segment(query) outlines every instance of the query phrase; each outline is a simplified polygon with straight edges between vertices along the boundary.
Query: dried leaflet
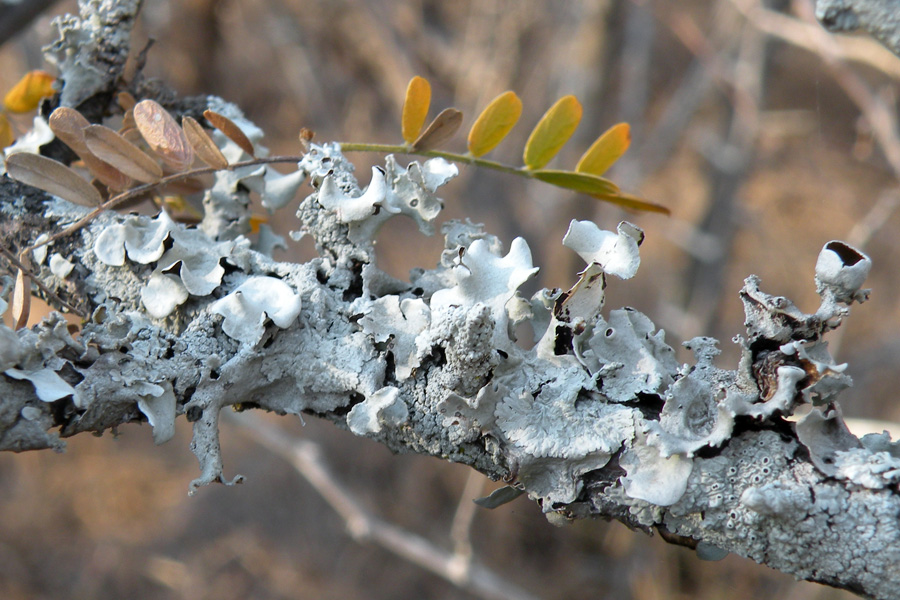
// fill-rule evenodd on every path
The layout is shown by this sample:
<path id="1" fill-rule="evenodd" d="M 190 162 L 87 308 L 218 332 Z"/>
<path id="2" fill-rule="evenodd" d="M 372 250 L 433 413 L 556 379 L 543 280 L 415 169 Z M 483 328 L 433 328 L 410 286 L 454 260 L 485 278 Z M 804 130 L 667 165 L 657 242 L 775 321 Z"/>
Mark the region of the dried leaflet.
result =
<path id="1" fill-rule="evenodd" d="M 582 117 L 582 107 L 574 96 L 568 95 L 560 99 L 547 111 L 531 133 L 525 147 L 523 158 L 524 162 L 528 169 L 535 170 L 543 168 L 559 151 L 575 131 Z"/>
<path id="2" fill-rule="evenodd" d="M 299 140 L 304 153 L 309 151 L 311 141 L 315 138 L 315 133 L 307 128 L 303 127 L 299 133 Z"/>
<path id="3" fill-rule="evenodd" d="M 425 123 L 430 105 L 431 95 L 431 87 L 427 80 L 419 76 L 415 76 L 409 82 L 402 111 L 401 125 L 403 140 L 411 144 L 417 139 Z"/>
<path id="4" fill-rule="evenodd" d="M 439 113 L 435 118 L 421 135 L 412 145 L 413 150 L 419 152 L 430 150 L 440 146 L 454 135 L 461 125 L 463 117 L 462 112 L 454 108 L 448 108 Z"/>
<path id="5" fill-rule="evenodd" d="M 137 102 L 133 95 L 126 91 L 121 91 L 117 96 L 117 102 L 120 107 L 126 112 L 132 110 L 136 106 Z"/>
<path id="6" fill-rule="evenodd" d="M 152 151 L 158 155 L 166 165 L 175 172 L 181 172 L 189 168 L 193 161 L 193 150 L 186 137 L 184 132 L 171 115 L 157 102 L 147 99 L 137 103 L 133 110 L 133 118 L 138 130 Z"/>
<path id="7" fill-rule="evenodd" d="M 14 329 L 18 330 L 24 327 L 27 323 L 30 315 L 31 299 L 31 281 L 30 277 L 26 275 L 22 269 L 18 269 L 16 278 L 12 304 L 12 315 L 14 322 Z"/>
<path id="8" fill-rule="evenodd" d="M 97 189 L 70 168 L 56 161 L 40 155 L 22 152 L 9 155 L 6 160 L 7 174 L 12 178 L 79 205 L 90 207 L 95 207 L 102 204 L 102 198 Z"/>
<path id="9" fill-rule="evenodd" d="M 132 178 L 145 183 L 152 183 L 161 178 L 163 174 L 160 166 L 148 155 L 126 139 L 114 131 L 101 125 L 91 125 L 84 129 L 85 141 L 89 149 L 102 160 L 112 165 Z"/>
<path id="10" fill-rule="evenodd" d="M 198 157 L 206 164 L 216 169 L 225 169 L 228 165 L 228 161 L 207 133 L 197 121 L 189 116 L 182 117 L 182 126 L 187 140 Z"/>
<path id="11" fill-rule="evenodd" d="M 471 128 L 468 138 L 468 147 L 471 154 L 476 157 L 480 157 L 494 149 L 508 134 L 518 121 L 522 111 L 522 103 L 518 96 L 512 91 L 507 91 L 496 98 L 486 107 Z"/>
<path id="12" fill-rule="evenodd" d="M 240 128 L 232 121 L 228 118 L 211 110 L 206 110 L 203 114 L 206 119 L 217 129 L 234 142 L 246 153 L 251 157 L 255 157 L 255 152 L 252 144 Z"/>
<path id="13" fill-rule="evenodd" d="M 123 191 L 133 186 L 133 180 L 111 165 L 103 161 L 91 152 L 84 139 L 84 129 L 90 125 L 86 118 L 79 112 L 69 107 L 58 107 L 51 115 L 48 121 L 49 126 L 56 136 L 76 153 L 93 176 L 109 188 L 116 191 Z"/>

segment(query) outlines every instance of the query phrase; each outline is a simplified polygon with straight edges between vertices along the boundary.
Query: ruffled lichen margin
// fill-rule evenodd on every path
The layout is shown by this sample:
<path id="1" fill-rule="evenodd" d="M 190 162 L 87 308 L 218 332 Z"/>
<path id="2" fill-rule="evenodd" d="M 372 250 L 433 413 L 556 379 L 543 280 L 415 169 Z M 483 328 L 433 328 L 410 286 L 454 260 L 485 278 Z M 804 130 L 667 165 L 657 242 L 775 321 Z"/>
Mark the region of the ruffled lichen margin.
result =
<path id="1" fill-rule="evenodd" d="M 843 424 L 836 398 L 851 382 L 829 355 L 823 336 L 843 322 L 851 304 L 864 301 L 869 258 L 841 241 L 827 242 L 814 269 L 822 306 L 807 315 L 785 298 L 769 296 L 751 276 L 739 293 L 747 315 L 741 362 L 731 371 L 715 366 L 716 340 L 691 339 L 692 365 L 681 365 L 649 317 L 631 309 L 602 311 L 607 278 L 630 279 L 638 269 L 642 230 L 628 222 L 606 232 L 592 223 L 573 221 L 563 242 L 586 261 L 569 290 L 543 290 L 526 299 L 518 289 L 536 273 L 526 241 L 518 238 L 505 250 L 499 240 L 472 223 L 450 222 L 442 226 L 446 249 L 437 267 L 414 270 L 405 282 L 379 271 L 372 239 L 385 220 L 403 213 L 430 234 L 443 204 L 435 193 L 455 175 L 455 167 L 439 159 L 404 166 L 390 156 L 361 188 L 337 144 L 314 145 L 289 179 L 261 170 L 222 173 L 204 201 L 206 217 L 198 230 L 167 219 L 106 214 L 78 234 L 52 244 L 39 258 L 40 276 L 58 295 L 91 315 L 76 339 L 56 313 L 30 330 L 0 329 L 0 450 L 61 449 L 64 437 L 138 421 L 149 421 L 158 444 L 170 438 L 176 417 L 193 422 L 193 449 L 202 470 L 190 489 L 226 479 L 220 453 L 218 417 L 225 406 L 318 416 L 398 451 L 427 454 L 463 463 L 509 485 L 505 499 L 525 492 L 555 521 L 600 515 L 646 531 L 654 530 L 710 559 L 731 551 L 803 578 L 879 598 L 900 598 L 900 448 L 885 435 L 854 438 Z M 67 87 L 87 69 L 94 78 L 78 87 L 103 95 L 117 78 L 115 52 L 127 52 L 128 26 L 121 3 L 81 2 L 82 18 L 64 19 L 57 51 Z M 38 232 L 54 231 L 83 215 L 83 209 L 2 178 L 0 220 L 14 251 L 32 244 Z M 301 264 L 273 261 L 266 251 L 279 241 L 267 232 L 251 244 L 247 190 L 255 190 L 272 207 L 283 206 L 303 179 L 313 191 L 299 202 L 295 237 L 312 236 L 320 257 Z M 212 97 L 185 103 L 211 106 L 242 123 L 238 110 Z M 120 35 L 92 55 L 90 49 L 111 22 Z M 788 420 L 798 407 L 812 408 L 802 420 Z M 530 324 L 534 340 L 515 340 Z M 66 39 L 81 40 L 67 54 Z M 237 151 L 222 137 L 223 152 Z"/>

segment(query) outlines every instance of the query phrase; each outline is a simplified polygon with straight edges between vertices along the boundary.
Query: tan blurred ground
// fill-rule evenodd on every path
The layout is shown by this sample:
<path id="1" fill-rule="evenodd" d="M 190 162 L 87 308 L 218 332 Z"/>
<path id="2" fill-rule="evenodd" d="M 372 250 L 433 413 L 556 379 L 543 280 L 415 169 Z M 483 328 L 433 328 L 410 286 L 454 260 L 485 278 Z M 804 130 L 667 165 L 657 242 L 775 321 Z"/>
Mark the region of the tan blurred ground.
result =
<path id="1" fill-rule="evenodd" d="M 671 207 L 674 216 L 632 215 L 534 182 L 468 169 L 444 190 L 447 218 L 472 217 L 507 242 L 521 234 L 530 242 L 545 286 L 570 286 L 581 264 L 559 243 L 571 218 L 590 218 L 609 229 L 626 217 L 646 230 L 642 268 L 634 281 L 610 281 L 608 307 L 632 305 L 648 313 L 675 344 L 701 333 L 722 338 L 722 364 L 733 368 L 736 358 L 730 338 L 741 331 L 742 314 L 737 292 L 748 273 L 761 275 L 764 290 L 791 297 L 809 312 L 817 305 L 811 270 L 823 243 L 847 236 L 885 194 L 896 193 L 895 177 L 867 133 L 865 122 L 820 56 L 783 42 L 764 38 L 736 13 L 730 2 L 470 1 L 147 1 L 135 44 L 156 38 L 146 72 L 163 78 L 183 94 L 213 93 L 235 102 L 266 131 L 273 152 L 294 154 L 300 127 L 315 129 L 318 140 L 397 142 L 400 106 L 408 78 L 418 73 L 432 81 L 434 107 L 457 106 L 467 114 L 464 129 L 494 95 L 511 88 L 524 99 L 521 123 L 491 156 L 516 164 L 530 127 L 556 98 L 574 92 L 584 105 L 584 121 L 555 164 L 570 166 L 601 131 L 626 118 L 635 128 L 632 150 L 610 175 L 629 190 Z M 247 475 L 247 484 L 236 488 L 212 487 L 186 498 L 187 485 L 197 472 L 184 422 L 175 440 L 154 448 L 148 427 L 125 426 L 118 437 L 71 439 L 67 454 L 0 455 L 0 598 L 466 598 L 471 596 L 376 547 L 351 542 L 337 516 L 286 463 L 227 426 L 223 435 L 227 472 Z M 734 556 L 716 564 L 614 524 L 587 522 L 556 530 L 531 503 L 521 501 L 477 516 L 472 539 L 479 559 L 536 595 L 548 598 L 734 598 L 839 598 L 847 595 L 792 579 Z M 382 448 L 321 423 L 284 418 L 274 422 L 327 448 L 331 465 L 372 511 L 449 548 L 448 529 L 468 474 L 466 469 L 431 459 L 390 455 Z M 837 354 L 858 382 L 842 402 L 845 415 L 900 420 L 895 394 L 900 360 L 900 278 L 896 277 L 900 215 L 887 213 L 865 246 L 874 260 L 872 301 L 853 310 Z M 379 240 L 381 266 L 396 275 L 436 262 L 442 242 L 421 237 L 409 221 L 389 224 Z M 9 88 L 25 70 L 41 66 L 38 48 L 51 37 L 48 17 L 0 49 L 0 92 Z M 685 251 L 691 234 L 712 207 L 731 206 L 730 213 L 706 232 L 728 250 L 719 275 Z M 658 126 L 686 95 L 689 73 L 716 73 L 673 137 L 661 136 Z M 896 82 L 871 67 L 852 69 L 894 108 Z M 362 180 L 380 156 L 354 156 Z M 274 220 L 282 234 L 291 229 L 290 211 Z M 54 12 L 73 9 L 64 1 Z"/>

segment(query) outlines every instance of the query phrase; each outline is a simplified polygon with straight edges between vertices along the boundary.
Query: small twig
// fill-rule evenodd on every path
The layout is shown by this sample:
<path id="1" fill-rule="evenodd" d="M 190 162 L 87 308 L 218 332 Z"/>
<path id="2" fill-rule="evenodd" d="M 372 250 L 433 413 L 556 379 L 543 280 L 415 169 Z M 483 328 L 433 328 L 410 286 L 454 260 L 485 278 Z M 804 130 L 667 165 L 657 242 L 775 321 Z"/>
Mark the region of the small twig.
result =
<path id="1" fill-rule="evenodd" d="M 469 569 L 473 552 L 471 541 L 471 529 L 478 506 L 472 501 L 480 496 L 485 484 L 486 478 L 473 469 L 469 474 L 458 504 L 450 530 L 450 536 L 454 546 L 454 552 L 462 568 Z"/>
<path id="2" fill-rule="evenodd" d="M 294 467 L 338 513 L 344 519 L 350 534 L 357 541 L 369 540 L 401 557 L 440 576 L 454 584 L 483 598 L 510 600 L 531 600 L 535 597 L 498 576 L 492 571 L 478 564 L 473 564 L 461 574 L 455 554 L 438 548 L 428 540 L 396 526 L 385 522 L 368 513 L 362 506 L 337 480 L 324 463 L 320 446 L 312 442 L 294 439 L 257 417 L 244 414 L 230 419 L 241 426 L 245 432 L 252 433 L 253 440 L 289 461 Z"/>
<path id="3" fill-rule="evenodd" d="M 20 261 L 10 252 L 7 249 L 0 246 L 0 253 L 15 266 L 23 271 L 35 285 L 45 293 L 50 299 L 64 307 L 74 314 L 83 319 L 87 317 L 82 311 L 65 301 L 40 281 L 29 267 Z"/>
<path id="4" fill-rule="evenodd" d="M 32 246 L 29 250 L 31 252 L 40 247 L 56 241 L 81 229 L 102 213 L 156 188 L 188 178 L 211 173 L 221 170 L 232 170 L 243 167 L 290 162 L 299 162 L 304 157 L 300 156 L 273 156 L 275 157 L 258 158 L 231 164 L 225 169 L 218 169 L 214 167 L 198 168 L 164 177 L 155 182 L 141 185 L 126 191 L 113 197 L 62 231 L 50 236 L 45 240 Z"/>
<path id="5" fill-rule="evenodd" d="M 417 151 L 407 145 L 374 144 L 366 143 L 344 143 L 339 143 L 342 152 L 351 152 L 355 151 L 389 153 L 422 156 L 431 158 L 438 157 L 464 164 L 469 164 L 510 174 L 533 178 L 532 174 L 524 168 L 511 167 L 498 162 L 472 156 L 437 150 Z"/>

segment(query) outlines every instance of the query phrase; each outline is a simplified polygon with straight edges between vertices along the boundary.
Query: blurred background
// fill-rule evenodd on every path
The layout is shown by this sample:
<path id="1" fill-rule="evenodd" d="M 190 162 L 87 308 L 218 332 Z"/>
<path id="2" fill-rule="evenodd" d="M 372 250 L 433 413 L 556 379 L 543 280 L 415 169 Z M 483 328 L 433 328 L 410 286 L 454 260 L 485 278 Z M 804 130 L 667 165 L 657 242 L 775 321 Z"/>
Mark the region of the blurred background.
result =
<path id="1" fill-rule="evenodd" d="M 896 121 L 900 60 L 866 37 L 832 37 L 813 22 L 811 1 L 713 0 L 547 1 L 329 0 L 147 0 L 134 36 L 135 49 L 154 38 L 145 73 L 163 80 L 183 95 L 215 94 L 234 102 L 267 133 L 266 144 L 275 154 L 299 153 L 298 129 L 312 128 L 318 141 L 400 142 L 399 114 L 407 82 L 414 75 L 424 75 L 433 85 L 432 115 L 451 105 L 465 112 L 464 132 L 491 98 L 510 88 L 524 100 L 520 124 L 489 157 L 518 166 L 529 130 L 558 97 L 574 93 L 585 107 L 580 129 L 551 165 L 569 169 L 598 135 L 619 121 L 632 123 L 633 146 L 608 175 L 626 190 L 670 207 L 672 217 L 631 213 L 539 183 L 468 167 L 442 191 L 447 206 L 443 219 L 469 217 L 505 241 L 525 236 L 542 271 L 536 287 L 570 287 L 583 264 L 560 243 L 571 218 L 590 219 L 609 230 L 625 218 L 646 230 L 642 267 L 633 281 L 609 281 L 607 309 L 630 305 L 649 314 L 673 346 L 700 334 L 722 339 L 721 367 L 734 368 L 738 354 L 730 338 L 742 332 L 743 312 L 737 293 L 748 274 L 759 274 L 764 291 L 789 297 L 808 313 L 818 306 L 812 271 L 820 248 L 832 238 L 862 247 L 874 260 L 871 296 L 830 339 L 838 361 L 847 361 L 856 385 L 841 397 L 845 417 L 900 421 L 895 392 L 900 374 L 900 279 L 894 276 L 900 253 L 897 179 L 900 174 L 900 138 Z M 126 426 L 115 435 L 71 439 L 66 454 L 46 452 L 0 456 L 0 598 L 489 598 L 441 577 L 371 542 L 354 542 L 343 519 L 258 429 L 226 421 L 223 433 L 226 472 L 247 476 L 243 486 L 204 488 L 188 499 L 187 485 L 198 473 L 183 420 L 175 440 L 154 448 L 148 427 Z M 558 529 L 547 522 L 537 506 L 522 499 L 493 511 L 469 511 L 470 500 L 497 487 L 462 467 L 423 457 L 401 456 L 314 419 L 264 418 L 264 425 L 318 446 L 336 482 L 369 513 L 424 539 L 432 549 L 471 559 L 519 588 L 500 596 L 574 599 L 848 598 L 848 594 L 800 581 L 734 556 L 717 563 L 702 562 L 690 551 L 606 522 L 580 522 Z M 0 92 L 5 92 L 29 69 L 44 68 L 39 47 L 53 39 L 52 15 L 76 11 L 74 1 L 58 2 L 0 48 Z M 393 220 L 382 231 L 378 248 L 381 268 L 403 278 L 413 266 L 433 267 L 443 240 L 421 236 L 411 221 Z M 363 186 L 381 155 L 352 155 Z M 277 258 L 309 257 L 311 247 L 294 243 Z M 283 235 L 293 228 L 288 208 L 272 224 Z M 465 150 L 463 133 L 448 148 Z"/>

